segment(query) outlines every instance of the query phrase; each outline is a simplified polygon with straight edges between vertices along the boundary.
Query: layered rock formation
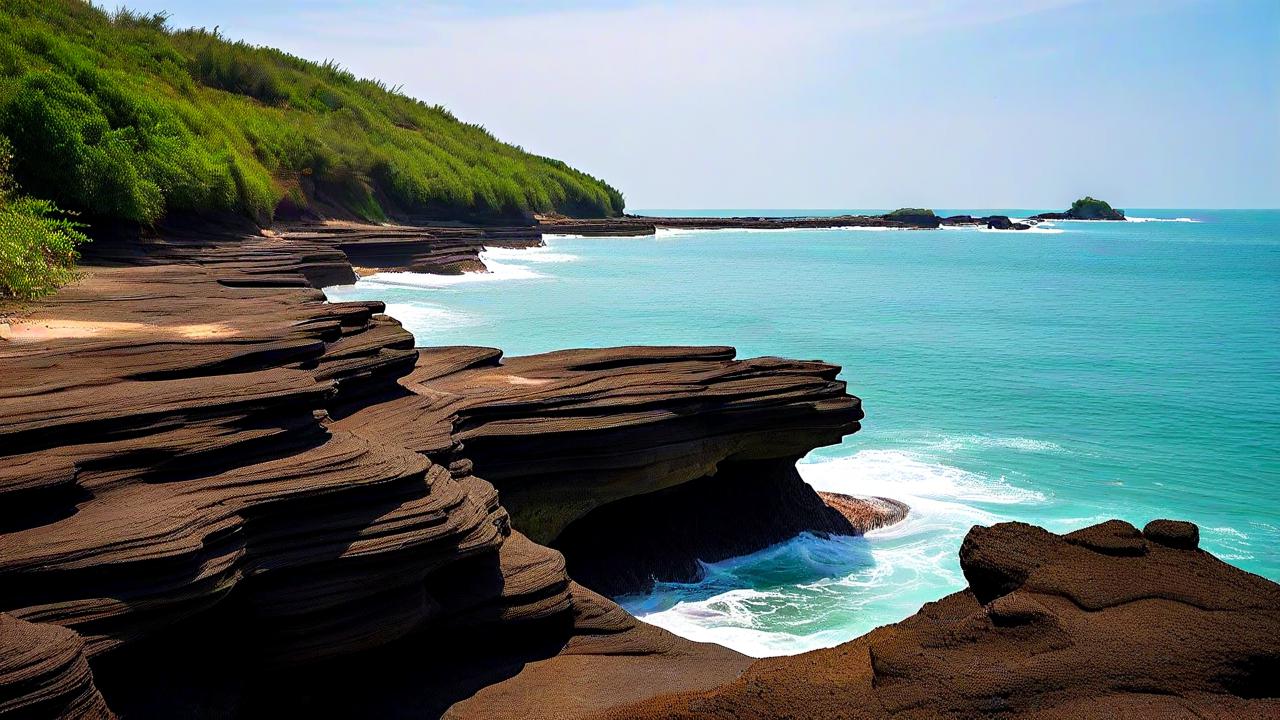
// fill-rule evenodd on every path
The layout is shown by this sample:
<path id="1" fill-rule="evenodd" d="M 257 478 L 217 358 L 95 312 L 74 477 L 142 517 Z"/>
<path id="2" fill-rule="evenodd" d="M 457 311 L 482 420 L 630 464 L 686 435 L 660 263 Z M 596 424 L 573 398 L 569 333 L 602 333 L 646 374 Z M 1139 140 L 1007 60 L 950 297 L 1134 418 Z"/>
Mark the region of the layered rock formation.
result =
<path id="1" fill-rule="evenodd" d="M 478 254 L 486 247 L 534 247 L 542 245 L 541 232 L 534 226 L 373 226 L 355 223 L 330 222 L 322 224 L 302 224 L 279 227 L 277 234 L 299 246 L 313 245 L 341 251 L 352 265 L 366 272 L 393 270 L 435 274 L 456 274 L 487 270 Z"/>
<path id="2" fill-rule="evenodd" d="M 571 523 L 606 503 L 670 487 L 713 474 L 721 463 L 797 459 L 813 447 L 832 444 L 858 429 L 862 413 L 859 401 L 848 395 L 834 365 L 769 358 L 738 361 L 729 347 L 635 347 L 565 351 L 502 360 L 500 351 L 490 348 L 450 347 L 421 349 L 416 369 L 401 381 L 404 392 L 343 417 L 336 426 L 365 429 L 400 445 L 433 455 L 443 452 L 447 443 L 461 442 L 476 472 L 500 488 L 518 526 L 537 542 L 551 542 Z"/>
<path id="3" fill-rule="evenodd" d="M 972 529 L 959 552 L 968 589 L 924 606 L 916 615 L 834 648 L 756 662 L 740 678 L 714 691 L 659 698 L 600 715 L 609 718 L 979 718 L 1280 718 L 1276 679 L 1280 664 L 1280 586 L 1233 567 L 1196 548 L 1196 528 L 1192 524 L 1156 520 L 1142 531 L 1115 519 L 1062 536 L 1020 522 Z"/>
<path id="4" fill-rule="evenodd" d="M 27 717 L 108 716 L 107 707 L 132 717 L 277 715 L 275 686 L 305 667 L 338 680 L 362 668 L 395 666 L 449 680 L 400 688 L 403 706 L 444 708 L 482 686 L 496 668 L 536 663 L 564 683 L 560 704 L 542 704 L 554 716 L 726 681 L 746 665 L 740 655 L 641 626 L 606 599 L 571 583 L 562 554 L 523 537 L 520 523 L 544 543 L 593 511 L 641 494 L 713 475 L 722 464 L 773 463 L 855 431 L 861 410 L 828 365 L 768 359 L 734 361 L 731 348 L 630 348 L 568 352 L 508 360 L 485 347 L 414 351 L 412 337 L 374 303 L 329 304 L 311 285 L 351 275 L 343 246 L 413 244 L 412 256 L 454 257 L 450 239 L 358 229 L 258 236 L 175 229 L 98 244 L 97 252 L 115 265 L 89 267 L 87 276 L 12 324 L 0 351 L 0 483 L 0 709 Z M 421 652 L 440 643 L 461 648 L 483 637 L 467 672 L 450 670 L 454 652 Z M 331 701 L 298 694 L 284 711 L 321 714 Z M 483 469 L 504 489 L 519 522 L 513 521 Z M 632 670 L 654 677 L 648 684 L 626 683 Z"/>

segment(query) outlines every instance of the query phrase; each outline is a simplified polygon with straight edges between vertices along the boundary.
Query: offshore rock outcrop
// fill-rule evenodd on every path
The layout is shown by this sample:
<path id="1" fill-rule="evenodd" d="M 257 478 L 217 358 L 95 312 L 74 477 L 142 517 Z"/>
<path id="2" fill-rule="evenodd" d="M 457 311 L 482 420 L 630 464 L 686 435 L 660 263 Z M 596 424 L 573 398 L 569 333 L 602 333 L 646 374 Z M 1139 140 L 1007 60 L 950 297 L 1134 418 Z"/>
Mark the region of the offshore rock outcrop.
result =
<path id="1" fill-rule="evenodd" d="M 977 217 L 968 215 L 958 215 L 941 218 L 940 223 L 945 226 L 975 226 L 998 230 L 1026 230 L 1031 228 L 1030 224 L 1012 221 L 1008 216 L 1001 215 L 981 216 Z"/>
<path id="2" fill-rule="evenodd" d="M 969 589 L 925 605 L 916 615 L 834 648 L 756 662 L 734 682 L 713 691 L 658 698 L 602 714 L 609 718 L 770 718 L 793 717 L 890 718 L 1161 718 L 1174 717 L 1257 718 L 1280 717 L 1275 679 L 1280 667 L 1280 586 L 1231 566 L 1196 548 L 1193 524 L 1154 520 L 1143 532 L 1122 521 L 1114 520 L 1060 536 L 1020 522 L 971 529 L 959 553 Z"/>
<path id="3" fill-rule="evenodd" d="M 839 493 L 820 491 L 818 494 L 825 504 L 839 513 L 857 530 L 857 534 L 864 534 L 872 530 L 887 527 L 906 519 L 910 509 L 907 504 L 893 499 L 881 497 L 856 497 Z"/>
<path id="4" fill-rule="evenodd" d="M 1056 212 L 1044 213 L 1032 216 L 1032 220 L 1098 220 L 1121 221 L 1127 220 L 1123 210 L 1114 209 L 1108 202 L 1090 197 L 1085 197 L 1075 201 L 1069 209 L 1063 212 Z"/>
<path id="5" fill-rule="evenodd" d="M 98 257 L 110 259 L 9 327 L 0 353 L 0 617 L 5 633 L 0 671 L 0 708 L 22 717 L 103 716 L 249 716 L 325 712 L 334 699 L 299 693 L 279 708 L 276 687 L 314 669 L 365 702 L 373 701 L 339 679 L 390 660 L 417 680 L 396 689 L 401 706 L 443 709 L 488 684 L 496 666 L 519 678 L 546 674 L 562 683 L 558 702 L 538 701 L 549 717 L 586 712 L 662 692 L 711 687 L 732 678 L 747 662 L 734 652 L 683 640 L 640 624 L 610 602 L 571 582 L 562 554 L 524 537 L 519 522 L 543 542 L 600 506 L 711 474 L 718 465 L 793 458 L 856 429 L 861 410 L 828 365 L 770 359 L 734 361 L 732 348 L 628 348 L 567 352 L 507 360 L 485 347 L 415 351 L 411 337 L 374 302 L 329 304 L 311 284 L 351 274 L 341 242 L 364 243 L 363 231 L 238 235 L 176 228 L 98 245 Z M 491 473 L 518 509 L 517 526 L 481 470 Z M 470 671 L 448 670 L 455 655 L 472 655 Z M 632 671 L 652 677 L 645 685 L 627 682 Z M 603 677 L 617 684 L 585 692 Z"/>
<path id="6" fill-rule="evenodd" d="M 539 225 L 545 233 L 590 236 L 634 236 L 655 234 L 658 229 L 708 230 L 723 229 L 754 229 L 775 230 L 799 228 L 815 229 L 849 227 L 865 227 L 907 229 L 925 229 L 938 227 L 938 218 L 913 215 L 894 217 L 887 215 L 846 215 L 823 217 L 654 217 L 625 215 L 615 218 L 585 220 L 556 216 L 539 217 Z"/>

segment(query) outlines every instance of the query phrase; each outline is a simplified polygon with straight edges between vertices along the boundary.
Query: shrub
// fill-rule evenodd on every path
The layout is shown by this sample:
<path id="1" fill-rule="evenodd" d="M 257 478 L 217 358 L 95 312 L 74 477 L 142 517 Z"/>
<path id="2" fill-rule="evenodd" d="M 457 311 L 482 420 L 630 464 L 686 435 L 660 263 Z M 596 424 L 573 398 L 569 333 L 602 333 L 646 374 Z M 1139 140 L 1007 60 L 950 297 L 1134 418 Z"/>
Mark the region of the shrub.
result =
<path id="1" fill-rule="evenodd" d="M 1073 202 L 1070 209 L 1066 213 L 1069 217 L 1081 219 L 1101 219 L 1124 220 L 1124 212 L 1114 209 L 1108 202 L 1087 196 Z"/>
<path id="2" fill-rule="evenodd" d="M 78 230 L 82 225 L 61 216 L 56 206 L 51 201 L 20 197 L 0 201 L 0 296 L 5 295 L 19 299 L 32 299 L 51 292 L 75 277 L 74 263 L 78 257 L 76 246 L 89 239 Z"/>
<path id="3" fill-rule="evenodd" d="M 1108 202 L 1096 199 L 1089 196 L 1078 199 L 1072 203 L 1070 210 L 1077 212 L 1112 212 L 1113 209 Z"/>
<path id="4" fill-rule="evenodd" d="M 79 230 L 81 225 L 64 216 L 52 202 L 17 196 L 7 166 L 10 158 L 7 140 L 0 136 L 0 297 L 32 299 L 51 292 L 74 277 L 74 263 L 78 256 L 76 246 L 88 240 Z"/>

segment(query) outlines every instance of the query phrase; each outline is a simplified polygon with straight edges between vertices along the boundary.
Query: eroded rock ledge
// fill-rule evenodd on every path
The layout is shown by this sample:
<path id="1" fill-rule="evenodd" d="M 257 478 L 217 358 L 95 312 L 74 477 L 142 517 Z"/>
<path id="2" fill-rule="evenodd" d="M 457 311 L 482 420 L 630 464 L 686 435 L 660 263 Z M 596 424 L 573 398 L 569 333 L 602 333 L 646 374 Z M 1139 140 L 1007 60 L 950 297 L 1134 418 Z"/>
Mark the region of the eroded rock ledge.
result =
<path id="1" fill-rule="evenodd" d="M 617 348 L 508 359 L 487 348 L 413 349 L 412 337 L 375 302 L 329 304 L 312 285 L 351 276 L 345 243 L 392 262 L 425 255 L 454 258 L 452 241 L 408 232 L 409 255 L 391 253 L 382 229 L 311 233 L 295 228 L 271 237 L 173 228 L 156 235 L 101 243 L 85 277 L 14 323 L 0 351 L 0 544 L 0 711 L 30 717 L 143 717 L 325 715 L 345 704 L 354 715 L 378 704 L 432 716 L 500 679 L 541 689 L 536 701 L 544 717 L 568 717 L 671 691 L 713 687 L 734 677 L 748 660 L 723 648 L 689 642 L 637 622 L 610 601 L 570 581 L 563 555 L 522 535 L 522 523 L 540 542 L 552 541 L 574 522 L 628 498 L 713 475 L 721 464 L 769 463 L 795 457 L 855 430 L 862 411 L 829 365 L 776 359 L 734 360 L 732 348 Z M 528 707 L 498 703 L 490 717 L 537 717 Z M 470 707 L 508 691 L 505 684 L 469 699 Z"/>

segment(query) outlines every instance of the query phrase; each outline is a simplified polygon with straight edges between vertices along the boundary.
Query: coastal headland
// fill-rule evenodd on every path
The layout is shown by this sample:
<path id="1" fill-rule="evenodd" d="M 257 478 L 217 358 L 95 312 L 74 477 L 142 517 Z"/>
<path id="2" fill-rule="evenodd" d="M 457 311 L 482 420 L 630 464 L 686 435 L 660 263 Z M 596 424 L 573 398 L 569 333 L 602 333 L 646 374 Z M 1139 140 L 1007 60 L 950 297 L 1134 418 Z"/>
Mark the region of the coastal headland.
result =
<path id="1" fill-rule="evenodd" d="M 466 718 L 891 716 L 1041 713 L 1044 718 L 1194 711 L 1258 717 L 1278 710 L 1269 688 L 1280 627 L 1280 588 L 1198 551 L 1194 525 L 1161 521 L 1141 531 L 1118 521 L 1060 536 L 1017 523 L 973 529 L 960 554 L 969 589 L 925 607 L 911 618 L 830 650 L 759 661 L 641 623 L 605 597 L 663 580 L 692 579 L 703 561 L 747 553 L 803 532 L 853 535 L 901 518 L 905 508 L 890 500 L 818 495 L 795 474 L 797 458 L 859 430 L 863 410 L 828 363 L 771 358 L 737 359 L 729 347 L 620 347 L 507 358 L 491 347 L 420 348 L 378 302 L 327 303 L 318 286 L 354 280 L 355 266 L 444 272 L 473 271 L 480 247 L 537 245 L 554 224 L 399 226 L 296 224 L 265 231 L 195 223 L 96 238 L 79 280 L 9 319 L 0 396 L 0 711 L 22 717 L 267 717 L 281 714 Z"/>

